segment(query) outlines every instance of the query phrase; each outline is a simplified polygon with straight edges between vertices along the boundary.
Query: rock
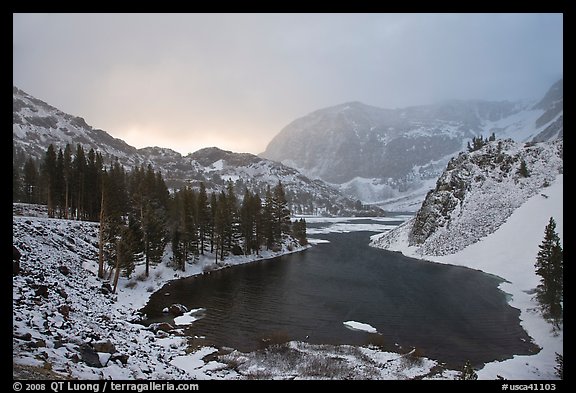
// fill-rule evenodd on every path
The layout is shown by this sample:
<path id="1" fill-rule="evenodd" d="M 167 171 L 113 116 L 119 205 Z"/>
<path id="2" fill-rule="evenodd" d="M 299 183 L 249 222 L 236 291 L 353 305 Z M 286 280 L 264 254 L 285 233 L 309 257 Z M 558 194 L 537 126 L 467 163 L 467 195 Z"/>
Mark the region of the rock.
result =
<path id="1" fill-rule="evenodd" d="M 106 295 L 112 293 L 113 289 L 109 282 L 104 282 L 101 287 L 100 289 L 101 293 L 105 294 Z"/>
<path id="2" fill-rule="evenodd" d="M 66 276 L 70 274 L 70 270 L 67 266 L 63 265 L 62 265 L 58 267 L 59 272 Z"/>
<path id="3" fill-rule="evenodd" d="M 31 333 L 27 332 L 29 333 L 19 334 L 15 333 L 13 334 L 14 338 L 15 338 L 26 341 L 31 341 L 32 338 Z"/>
<path id="4" fill-rule="evenodd" d="M 184 313 L 188 311 L 187 307 L 181 304 L 172 304 L 169 308 L 169 313 L 176 317 L 178 316 L 182 316 Z"/>
<path id="5" fill-rule="evenodd" d="M 69 315 L 70 310 L 71 312 L 71 307 L 68 305 L 64 304 L 58 307 L 58 311 L 63 315 L 65 319 L 68 319 Z"/>
<path id="6" fill-rule="evenodd" d="M 21 257 L 21 254 L 19 250 L 13 245 L 13 260 L 17 260 L 19 261 Z"/>
<path id="7" fill-rule="evenodd" d="M 155 323 L 151 324 L 148 328 L 149 330 L 155 333 L 160 330 L 166 332 L 168 332 L 174 329 L 174 328 L 171 324 L 164 322 L 160 323 Z"/>
<path id="8" fill-rule="evenodd" d="M 74 355 L 70 356 L 70 360 L 74 363 L 76 363 L 80 362 L 81 359 L 80 358 L 78 354 L 72 354 Z"/>
<path id="9" fill-rule="evenodd" d="M 35 295 L 37 296 L 41 296 L 45 298 L 48 298 L 48 286 L 46 285 L 38 285 L 38 286 L 35 291 Z"/>
<path id="10" fill-rule="evenodd" d="M 125 354 L 113 354 L 110 359 L 110 361 L 120 361 L 121 364 L 126 365 L 128 361 L 129 357 L 129 355 Z"/>
<path id="11" fill-rule="evenodd" d="M 44 361 L 48 359 L 48 354 L 44 351 L 43 351 L 38 354 L 34 356 L 37 360 L 39 360 Z"/>
<path id="12" fill-rule="evenodd" d="M 59 288 L 56 289 L 57 294 L 59 294 L 62 298 L 67 299 L 68 297 L 68 295 L 64 289 L 59 287 Z"/>
<path id="13" fill-rule="evenodd" d="M 82 344 L 79 348 L 79 353 L 81 360 L 85 362 L 88 366 L 92 367 L 101 368 L 102 366 L 98 353 L 88 344 Z"/>
<path id="14" fill-rule="evenodd" d="M 164 313 L 168 313 L 169 312 L 169 308 L 167 307 L 166 307 L 161 311 Z"/>
<path id="15" fill-rule="evenodd" d="M 41 339 L 40 339 L 30 345 L 32 346 L 30 347 L 37 348 L 42 348 L 46 347 L 46 343 L 45 340 Z"/>
<path id="16" fill-rule="evenodd" d="M 18 249 L 14 246 L 13 247 L 13 275 L 18 275 L 20 272 L 20 262 L 21 254 Z"/>
<path id="17" fill-rule="evenodd" d="M 96 352 L 107 353 L 111 354 L 116 352 L 116 349 L 113 343 L 109 340 L 105 340 L 105 341 L 96 342 L 92 343 L 92 346 Z"/>

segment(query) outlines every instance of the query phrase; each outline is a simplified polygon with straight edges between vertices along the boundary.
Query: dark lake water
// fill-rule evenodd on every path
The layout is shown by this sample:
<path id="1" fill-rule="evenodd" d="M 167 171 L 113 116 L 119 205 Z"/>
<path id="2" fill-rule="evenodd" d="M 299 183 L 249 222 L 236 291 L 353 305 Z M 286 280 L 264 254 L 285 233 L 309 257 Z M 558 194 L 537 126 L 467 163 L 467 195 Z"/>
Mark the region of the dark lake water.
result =
<path id="1" fill-rule="evenodd" d="M 331 242 L 317 245 L 303 252 L 217 271 L 210 274 L 173 281 L 153 295 L 143 311 L 148 317 L 146 323 L 165 321 L 173 323 L 172 318 L 161 311 L 172 303 L 181 303 L 190 308 L 205 308 L 204 316 L 186 329 L 188 336 L 202 336 L 200 344 L 231 347 L 245 352 L 261 348 L 269 340 L 299 340 L 317 344 L 344 344 L 361 345 L 375 343 L 387 349 L 405 352 L 415 346 L 424 356 L 444 362 L 449 366 L 460 368 L 467 359 L 475 365 L 520 354 L 534 354 L 535 347 L 519 324 L 519 311 L 509 306 L 504 293 L 498 289 L 499 279 L 480 272 L 462 267 L 419 261 L 397 253 L 368 247 L 369 237 L 375 232 L 352 232 L 315 235 Z M 371 324 L 379 334 L 350 330 L 342 322 L 350 320 Z"/>

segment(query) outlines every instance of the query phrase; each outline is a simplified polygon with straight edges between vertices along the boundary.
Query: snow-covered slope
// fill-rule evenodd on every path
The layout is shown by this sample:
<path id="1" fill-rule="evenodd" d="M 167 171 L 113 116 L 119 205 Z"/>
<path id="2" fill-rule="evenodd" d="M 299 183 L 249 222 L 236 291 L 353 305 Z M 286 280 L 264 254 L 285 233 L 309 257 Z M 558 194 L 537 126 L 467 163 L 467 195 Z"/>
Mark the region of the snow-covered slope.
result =
<path id="1" fill-rule="evenodd" d="M 177 328 L 169 334 L 162 331 L 154 332 L 132 321 L 138 320 L 138 310 L 144 306 L 149 296 L 170 280 L 230 266 L 301 250 L 305 248 L 290 246 L 287 242 L 279 252 L 263 251 L 260 256 L 233 256 L 216 265 L 213 256 L 206 255 L 184 272 L 175 271 L 164 263 L 152 268 L 149 279 L 143 275 L 144 266 L 138 265 L 131 279 L 121 278 L 117 294 L 112 294 L 110 286 L 97 278 L 98 260 L 98 223 L 46 218 L 42 211 L 31 205 L 17 205 L 18 211 L 25 215 L 32 209 L 35 216 L 13 216 L 13 244 L 21 253 L 21 273 L 13 277 L 13 357 L 16 364 L 47 368 L 71 378 L 88 379 L 187 379 L 191 376 L 169 362 L 175 357 L 186 355 L 187 341 Z M 233 370 L 220 372 L 220 378 L 226 378 Z M 168 297 L 166 307 L 172 305 Z"/>
<path id="2" fill-rule="evenodd" d="M 128 164 L 135 164 L 133 157 L 137 158 L 137 149 L 99 129 L 95 129 L 88 125 L 83 118 L 69 115 L 30 95 L 13 86 L 13 137 L 14 145 L 23 149 L 28 154 L 39 158 L 44 156 L 47 147 L 51 144 L 64 147 L 68 142 L 74 146 L 81 143 L 87 151 L 91 148 L 99 150 L 105 158 L 118 157 Z"/>
<path id="3" fill-rule="evenodd" d="M 517 141 L 545 141 L 562 137 L 563 92 L 561 80 L 556 83 L 539 103 L 521 102 L 492 102 L 477 100 L 459 101 L 455 100 L 433 105 L 411 107 L 392 110 L 374 107 L 357 102 L 347 103 L 313 112 L 288 124 L 270 143 L 262 156 L 290 165 L 312 178 L 318 178 L 340 187 L 348 195 L 368 203 L 377 203 L 387 209 L 394 208 L 387 202 L 420 194 L 418 190 L 428 179 L 436 179 L 442 171 L 448 159 L 464 149 L 466 143 L 474 136 L 482 135 L 486 137 L 493 132 L 500 138 L 511 138 Z"/>
<path id="4" fill-rule="evenodd" d="M 76 144 L 81 144 L 86 151 L 92 148 L 102 153 L 106 166 L 116 159 L 127 168 L 142 164 L 146 165 L 151 164 L 155 170 L 161 171 L 168 187 L 177 188 L 187 185 L 196 186 L 202 181 L 206 184 L 208 191 L 219 191 L 224 189 L 226 181 L 230 179 L 235 183 L 237 194 L 241 198 L 246 187 L 263 197 L 267 185 L 273 187 L 280 181 L 284 183 L 291 210 L 296 213 L 338 215 L 379 215 L 383 213 L 381 209 L 374 207 L 362 208 L 356 200 L 345 196 L 338 190 L 320 180 L 311 180 L 294 169 L 273 161 L 260 158 L 254 155 L 224 151 L 217 148 L 208 148 L 184 156 L 170 149 L 159 147 L 149 147 L 137 149 L 103 131 L 87 125 L 82 118 L 69 115 L 30 95 L 15 87 L 13 91 L 13 140 L 15 156 L 24 154 L 40 160 L 44 158 L 47 148 L 51 143 L 57 148 L 64 148 L 69 142 L 76 152 Z"/>
<path id="5" fill-rule="evenodd" d="M 16 212 L 35 216 L 13 216 L 13 243 L 21 252 L 21 274 L 13 276 L 13 373 L 15 379 L 26 379 L 31 374 L 22 372 L 24 365 L 28 370 L 51 370 L 50 377 L 90 380 L 97 379 L 185 379 L 454 379 L 459 372 L 445 369 L 436 361 L 420 357 L 414 350 L 403 354 L 382 351 L 375 346 L 359 347 L 350 346 L 316 345 L 303 342 L 291 342 L 275 345 L 250 353 L 243 353 L 231 348 L 189 347 L 187 338 L 182 335 L 182 323 L 192 323 L 197 317 L 192 310 L 174 319 L 175 330 L 166 325 L 155 332 L 135 322 L 138 310 L 145 305 L 150 295 L 170 280 L 198 274 L 215 268 L 213 255 L 202 257 L 198 263 L 188 266 L 186 272 L 175 271 L 164 263 L 152 267 L 149 279 L 143 276 L 143 266 L 138 265 L 132 279 L 120 278 L 118 294 L 111 294 L 108 286 L 96 277 L 98 223 L 45 218 L 46 212 L 34 205 L 15 205 Z M 226 259 L 226 266 L 251 262 L 254 258 L 238 256 Z M 281 252 L 262 251 L 260 259 L 272 257 L 289 251 L 287 243 Z M 172 304 L 170 296 L 166 296 L 166 308 Z M 364 326 L 360 322 L 351 321 L 352 326 Z"/>
<path id="6" fill-rule="evenodd" d="M 562 151 L 563 141 L 537 143 L 526 145 L 506 140 L 491 142 L 479 150 L 469 153 L 461 153 L 449 162 L 446 169 L 437 181 L 435 189 L 430 191 L 413 220 L 407 225 L 411 225 L 408 241 L 410 246 L 418 246 L 421 253 L 428 255 L 444 255 L 456 252 L 493 232 L 523 203 L 530 197 L 540 192 L 545 192 L 546 185 L 551 183 L 563 169 Z M 526 164 L 530 176 L 525 177 L 519 172 L 522 161 Z M 387 236 L 379 240 L 384 244 Z"/>
<path id="7" fill-rule="evenodd" d="M 563 239 L 563 180 L 561 155 L 562 141 L 555 141 L 527 147 L 508 141 L 504 162 L 517 163 L 514 158 L 524 158 L 532 176 L 520 179 L 513 170 L 504 172 L 498 165 L 484 172 L 494 163 L 493 144 L 473 153 L 455 158 L 454 165 L 459 165 L 459 171 L 454 168 L 445 172 L 439 180 L 436 190 L 429 194 L 417 216 L 389 232 L 374 236 L 372 242 L 373 246 L 401 252 L 406 255 L 438 262 L 465 266 L 499 276 L 506 280 L 500 288 L 511 295 L 510 305 L 521 310 L 521 322 L 528 333 L 542 349 L 538 354 L 530 356 L 517 356 L 509 360 L 487 364 L 478 374 L 481 378 L 493 379 L 500 375 L 508 379 L 554 379 L 555 353 L 563 354 L 563 329 L 554 331 L 553 326 L 543 319 L 533 298 L 533 291 L 539 281 L 534 268 L 536 256 L 544 235 L 544 229 L 550 217 L 555 219 L 559 236 Z M 483 155 L 488 160 L 480 166 L 476 165 Z M 418 230 L 419 236 L 414 236 L 415 224 L 419 219 Z M 485 178 L 475 182 L 476 175 Z"/>

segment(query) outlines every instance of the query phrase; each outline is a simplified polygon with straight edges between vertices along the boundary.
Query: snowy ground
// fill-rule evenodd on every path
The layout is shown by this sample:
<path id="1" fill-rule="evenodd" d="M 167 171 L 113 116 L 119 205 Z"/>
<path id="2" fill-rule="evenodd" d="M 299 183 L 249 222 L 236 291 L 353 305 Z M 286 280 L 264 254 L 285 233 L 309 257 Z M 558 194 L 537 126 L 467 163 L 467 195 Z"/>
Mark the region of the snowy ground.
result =
<path id="1" fill-rule="evenodd" d="M 516 356 L 512 359 L 487 364 L 478 373 L 480 379 L 495 379 L 498 374 L 507 379 L 554 379 L 555 353 L 563 354 L 563 329 L 554 330 L 551 324 L 543 319 L 537 309 L 537 305 L 533 299 L 533 291 L 540 281 L 533 270 L 539 244 L 543 241 L 544 229 L 550 217 L 554 217 L 560 238 L 563 239 L 563 175 L 558 175 L 554 183 L 529 199 L 513 212 L 511 216 L 496 231 L 473 244 L 454 254 L 441 256 L 423 255 L 418 248 L 408 246 L 408 236 L 412 220 L 406 222 L 390 235 L 383 234 L 372 236 L 373 244 L 391 250 L 400 251 L 405 255 L 449 264 L 466 266 L 499 276 L 508 281 L 501 284 L 500 288 L 511 296 L 510 304 L 521 311 L 521 324 L 527 332 L 542 349 L 538 354 L 529 356 Z"/>
<path id="2" fill-rule="evenodd" d="M 454 379 L 458 372 L 442 368 L 437 362 L 423 358 L 412 352 L 403 354 L 386 352 L 374 346 L 366 347 L 315 345 L 299 342 L 277 343 L 255 352 L 243 353 L 230 348 L 190 347 L 186 337 L 181 336 L 181 327 L 194 322 L 203 309 L 191 310 L 174 319 L 174 328 L 168 327 L 154 331 L 137 323 L 139 309 L 145 305 L 151 294 L 173 279 L 199 274 L 209 274 L 211 270 L 253 261 L 254 257 L 231 257 L 219 265 L 214 264 L 212 257 L 203 257 L 198 263 L 187 266 L 186 272 L 178 272 L 163 264 L 152 267 L 150 277 L 143 276 L 143 266 L 138 266 L 131 279 L 121 278 L 117 294 L 112 294 L 97 277 L 98 223 L 48 219 L 38 207 L 19 204 L 14 207 L 18 215 L 33 211 L 33 216 L 13 216 L 13 244 L 22 251 L 21 274 L 13 277 L 13 353 L 15 378 L 27 378 L 20 370 L 31 366 L 57 373 L 67 378 L 86 379 L 417 379 Z M 354 219 L 321 219 L 329 225 L 324 232 L 354 230 Z M 277 253 L 263 252 L 259 259 L 302 250 L 302 248 L 284 249 Z M 362 322 L 348 321 L 348 326 L 365 330 L 372 327 Z M 360 222 L 355 230 L 366 230 Z M 383 224 L 393 219 L 378 218 Z M 168 296 L 166 307 L 172 305 Z"/>

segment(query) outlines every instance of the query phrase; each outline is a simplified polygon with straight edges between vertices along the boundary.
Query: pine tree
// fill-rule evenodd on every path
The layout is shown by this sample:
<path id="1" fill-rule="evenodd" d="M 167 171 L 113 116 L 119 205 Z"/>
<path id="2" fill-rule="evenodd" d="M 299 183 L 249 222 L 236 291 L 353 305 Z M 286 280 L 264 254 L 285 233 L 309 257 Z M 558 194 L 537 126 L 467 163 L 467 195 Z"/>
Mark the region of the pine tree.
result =
<path id="1" fill-rule="evenodd" d="M 55 192 L 56 199 L 55 203 L 58 210 L 58 217 L 63 219 L 64 215 L 64 158 L 62 150 L 63 149 L 59 149 L 57 157 L 56 168 L 56 182 L 55 186 L 57 191 Z"/>
<path id="2" fill-rule="evenodd" d="M 122 234 L 124 224 L 122 218 L 123 211 L 119 202 L 118 183 L 119 179 L 115 178 L 115 171 L 111 170 L 109 174 L 106 170 L 102 175 L 101 201 L 99 239 L 99 263 L 98 278 L 104 278 L 105 263 L 107 260 L 109 266 L 114 267 L 118 261 L 117 256 L 118 239 Z"/>
<path id="3" fill-rule="evenodd" d="M 89 220 L 96 220 L 98 216 L 100 203 L 99 199 L 101 183 L 102 161 L 101 155 L 93 150 L 95 149 L 90 149 L 87 156 L 83 189 L 86 190 L 86 194 L 84 198 L 84 202 L 85 218 Z"/>
<path id="4" fill-rule="evenodd" d="M 64 189 L 64 218 L 67 219 L 69 218 L 70 194 L 70 186 L 72 182 L 72 157 L 71 148 L 70 144 L 67 144 L 64 151 L 63 156 L 63 167 Z"/>
<path id="5" fill-rule="evenodd" d="M 26 203 L 39 203 L 39 197 L 38 199 L 40 185 L 38 180 L 39 178 L 39 174 L 34 160 L 30 157 L 26 161 L 24 165 L 24 180 L 23 184 L 24 198 Z"/>
<path id="6" fill-rule="evenodd" d="M 300 245 L 304 245 L 308 244 L 306 233 L 306 222 L 302 217 L 300 220 L 296 220 L 292 225 L 292 232 L 293 236 L 297 239 L 300 244 Z"/>
<path id="7" fill-rule="evenodd" d="M 522 177 L 529 177 L 530 175 L 529 171 L 528 170 L 527 165 L 524 159 L 522 159 L 520 163 L 520 166 L 518 170 L 518 174 Z"/>
<path id="8" fill-rule="evenodd" d="M 472 367 L 469 361 L 466 361 L 466 362 L 459 376 L 460 381 L 461 380 L 477 380 L 478 376 Z"/>
<path id="9" fill-rule="evenodd" d="M 48 217 L 55 217 L 55 206 L 57 199 L 56 180 L 57 176 L 56 175 L 57 157 L 54 146 L 50 144 L 46 152 L 42 168 L 43 178 L 45 182 L 46 196 L 48 212 Z"/>
<path id="10" fill-rule="evenodd" d="M 274 244 L 275 240 L 275 235 L 276 231 L 275 226 L 276 223 L 274 219 L 274 205 L 272 193 L 269 184 L 266 190 L 264 204 L 262 210 L 262 229 L 263 239 L 268 250 L 272 248 Z"/>
<path id="11" fill-rule="evenodd" d="M 237 247 L 241 237 L 238 201 L 234 189 L 234 183 L 229 179 L 226 186 L 226 212 L 228 225 L 226 241 L 228 250 L 237 253 L 234 251 Z"/>
<path id="12" fill-rule="evenodd" d="M 134 215 L 130 214 L 128 217 L 128 225 L 124 231 L 124 239 L 129 252 L 129 253 L 123 260 L 121 267 L 125 277 L 129 278 L 135 269 L 135 263 L 136 259 L 141 257 L 144 251 L 143 236 L 142 229 L 139 222 Z"/>
<path id="13" fill-rule="evenodd" d="M 19 169 L 16 165 L 13 165 L 13 202 L 20 202 L 22 199 L 22 182 Z"/>
<path id="14" fill-rule="evenodd" d="M 555 369 L 555 374 L 558 378 L 562 380 L 563 378 L 563 355 L 561 354 L 556 353 L 556 365 L 554 369 Z"/>
<path id="15" fill-rule="evenodd" d="M 543 308 L 545 316 L 556 321 L 562 317 L 563 285 L 563 252 L 559 237 L 556 231 L 556 224 L 553 218 L 551 217 L 548 224 L 545 228 L 545 233 L 543 242 L 539 246 L 539 250 L 535 264 L 536 274 L 540 276 L 540 285 L 538 285 L 536 293 L 537 298 Z"/>
<path id="16" fill-rule="evenodd" d="M 273 215 L 275 223 L 274 228 L 275 232 L 274 233 L 275 241 L 281 241 L 282 235 L 290 233 L 291 226 L 290 213 L 283 185 L 280 180 L 274 189 L 273 200 Z"/>
<path id="17" fill-rule="evenodd" d="M 206 250 L 207 252 L 207 245 L 209 240 L 210 234 L 211 211 L 208 202 L 208 198 L 205 185 L 203 182 L 201 182 L 199 192 L 197 199 L 197 209 L 196 207 L 197 214 L 200 248 L 200 254 L 203 255 Z"/>

